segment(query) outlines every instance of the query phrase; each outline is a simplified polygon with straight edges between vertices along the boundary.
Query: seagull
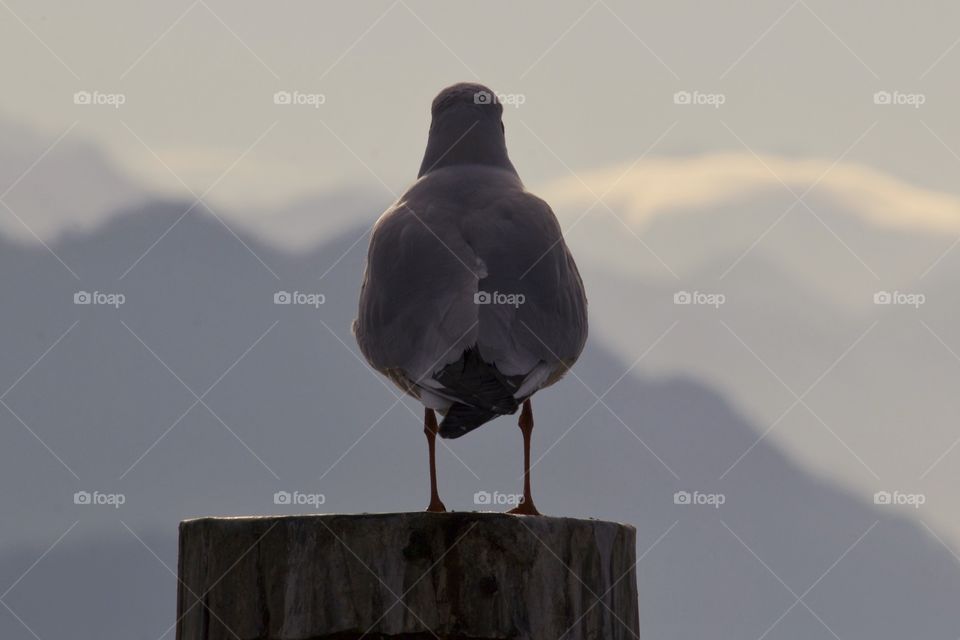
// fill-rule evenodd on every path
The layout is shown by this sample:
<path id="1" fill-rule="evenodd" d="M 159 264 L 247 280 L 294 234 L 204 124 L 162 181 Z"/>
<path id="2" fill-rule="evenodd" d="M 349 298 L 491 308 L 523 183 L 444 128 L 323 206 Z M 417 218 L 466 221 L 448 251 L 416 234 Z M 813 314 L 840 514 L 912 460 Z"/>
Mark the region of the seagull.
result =
<path id="1" fill-rule="evenodd" d="M 520 412 L 518 423 L 523 436 L 524 482 L 522 501 L 510 513 L 540 516 L 532 499 L 530 481 L 530 448 L 534 421 L 531 395 L 559 380 L 578 359 L 587 338 L 587 302 L 582 281 L 554 213 L 546 202 L 526 191 L 507 154 L 502 104 L 491 90 L 480 84 L 460 83 L 442 90 L 432 102 L 429 138 L 416 181 L 375 223 L 370 240 L 357 317 L 352 326 L 360 350 L 371 366 L 424 405 L 424 430 L 428 444 L 430 487 L 429 512 L 446 512 L 437 489 L 435 437 L 458 438 L 499 416 Z M 436 412 L 444 416 L 438 426 Z"/>

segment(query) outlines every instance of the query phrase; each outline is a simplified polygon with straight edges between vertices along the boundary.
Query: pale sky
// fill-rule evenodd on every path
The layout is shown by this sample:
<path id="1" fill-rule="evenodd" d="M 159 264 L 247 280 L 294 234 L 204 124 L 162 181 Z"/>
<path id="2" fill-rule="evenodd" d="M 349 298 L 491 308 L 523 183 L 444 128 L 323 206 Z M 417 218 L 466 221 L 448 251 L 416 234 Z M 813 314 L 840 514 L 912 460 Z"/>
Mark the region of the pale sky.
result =
<path id="1" fill-rule="evenodd" d="M 408 0 L 393 2 L 260 2 L 205 0 L 157 3 L 6 0 L 0 7 L 0 68 L 5 82 L 0 119 L 41 129 L 52 140 L 77 123 L 65 139 L 90 139 L 104 146 L 122 169 L 155 189 L 184 192 L 181 180 L 199 195 L 216 183 L 208 197 L 223 204 L 277 203 L 302 194 L 349 184 L 381 190 L 384 198 L 403 189 L 414 176 L 424 144 L 431 99 L 445 84 L 476 79 L 524 103 L 505 112 L 510 152 L 526 183 L 535 185 L 599 167 L 629 163 L 642 155 L 679 156 L 709 152 L 744 152 L 857 163 L 885 171 L 914 186 L 957 193 L 960 145 L 958 70 L 960 66 L 960 6 L 947 2 L 826 2 L 819 0 L 726 3 L 544 2 L 470 4 Z M 85 91 L 124 95 L 121 107 L 74 104 L 73 93 Z M 323 105 L 276 105 L 272 94 L 281 90 L 322 96 Z M 678 90 L 708 104 L 674 104 Z M 888 91 L 894 104 L 875 104 L 877 91 Z"/>

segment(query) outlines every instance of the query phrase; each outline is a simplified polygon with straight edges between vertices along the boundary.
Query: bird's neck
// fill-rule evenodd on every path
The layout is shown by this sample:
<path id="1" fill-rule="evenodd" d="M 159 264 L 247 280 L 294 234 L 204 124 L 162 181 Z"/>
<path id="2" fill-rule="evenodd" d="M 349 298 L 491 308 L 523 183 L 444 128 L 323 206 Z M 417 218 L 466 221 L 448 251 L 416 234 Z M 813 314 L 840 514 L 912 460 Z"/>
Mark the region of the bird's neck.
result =
<path id="1" fill-rule="evenodd" d="M 433 170 L 456 165 L 482 165 L 498 167 L 517 174 L 509 159 L 500 122 L 490 119 L 470 120 L 460 118 L 456 119 L 432 123 L 427 146 L 418 175 L 419 178 Z"/>

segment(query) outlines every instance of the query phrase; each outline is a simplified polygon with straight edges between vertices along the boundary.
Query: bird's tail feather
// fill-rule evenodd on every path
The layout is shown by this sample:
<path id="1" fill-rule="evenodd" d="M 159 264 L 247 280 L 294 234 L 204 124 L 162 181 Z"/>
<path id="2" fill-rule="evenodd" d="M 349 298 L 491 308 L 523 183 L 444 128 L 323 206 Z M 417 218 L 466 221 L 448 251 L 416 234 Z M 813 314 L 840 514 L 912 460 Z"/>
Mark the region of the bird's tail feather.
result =
<path id="1" fill-rule="evenodd" d="M 439 435 L 446 439 L 454 439 L 464 435 L 496 417 L 500 414 L 490 410 L 459 403 L 453 403 L 440 424 L 439 429 Z"/>

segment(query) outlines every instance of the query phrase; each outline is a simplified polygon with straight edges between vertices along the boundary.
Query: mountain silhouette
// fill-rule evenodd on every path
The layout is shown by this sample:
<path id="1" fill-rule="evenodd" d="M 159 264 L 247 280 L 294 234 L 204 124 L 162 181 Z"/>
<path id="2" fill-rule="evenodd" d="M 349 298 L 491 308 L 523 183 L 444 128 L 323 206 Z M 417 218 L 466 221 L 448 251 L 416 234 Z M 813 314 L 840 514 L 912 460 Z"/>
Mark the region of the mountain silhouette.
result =
<path id="1" fill-rule="evenodd" d="M 0 233 L 17 239 L 33 241 L 35 233 L 48 241 L 65 231 L 90 229 L 93 225 L 120 208 L 147 200 L 149 191 L 119 170 L 101 147 L 78 132 L 75 126 L 50 134 L 33 130 L 22 122 L 8 120 L 0 115 L 0 137 L 5 141 L 0 153 L 0 189 L 3 199 L 15 215 L 0 206 Z"/>

